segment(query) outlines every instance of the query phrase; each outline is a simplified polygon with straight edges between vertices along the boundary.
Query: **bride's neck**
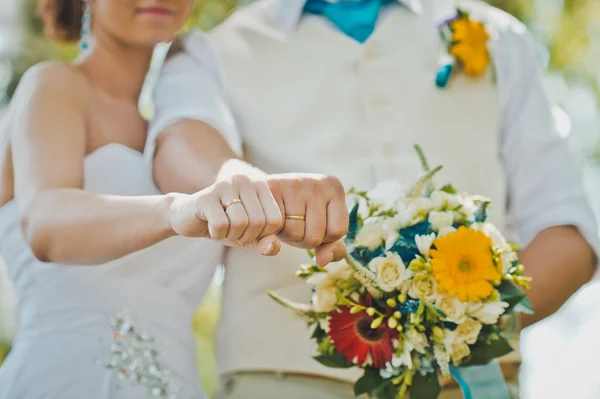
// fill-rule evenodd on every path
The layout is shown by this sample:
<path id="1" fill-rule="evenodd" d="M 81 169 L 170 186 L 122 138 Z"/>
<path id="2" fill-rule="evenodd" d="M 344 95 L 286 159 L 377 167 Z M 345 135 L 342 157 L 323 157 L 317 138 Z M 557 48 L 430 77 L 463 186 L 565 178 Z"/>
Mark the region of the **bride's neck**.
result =
<path id="1" fill-rule="evenodd" d="M 80 66 L 87 72 L 94 85 L 111 96 L 136 102 L 139 98 L 152 57 L 153 49 L 139 47 L 127 46 L 114 39 L 103 37 L 97 37 L 94 44 L 79 62 Z"/>

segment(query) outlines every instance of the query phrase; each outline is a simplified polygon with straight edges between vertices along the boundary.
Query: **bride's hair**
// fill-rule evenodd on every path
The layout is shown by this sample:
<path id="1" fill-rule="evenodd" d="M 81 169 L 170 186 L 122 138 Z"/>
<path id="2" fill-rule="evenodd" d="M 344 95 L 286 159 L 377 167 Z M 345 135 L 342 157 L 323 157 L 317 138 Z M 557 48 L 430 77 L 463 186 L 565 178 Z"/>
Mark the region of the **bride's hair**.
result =
<path id="1" fill-rule="evenodd" d="M 50 38 L 55 40 L 67 42 L 73 42 L 79 40 L 82 23 L 83 3 L 81 0 L 38 0 L 38 16 L 43 22 L 45 34 Z"/>

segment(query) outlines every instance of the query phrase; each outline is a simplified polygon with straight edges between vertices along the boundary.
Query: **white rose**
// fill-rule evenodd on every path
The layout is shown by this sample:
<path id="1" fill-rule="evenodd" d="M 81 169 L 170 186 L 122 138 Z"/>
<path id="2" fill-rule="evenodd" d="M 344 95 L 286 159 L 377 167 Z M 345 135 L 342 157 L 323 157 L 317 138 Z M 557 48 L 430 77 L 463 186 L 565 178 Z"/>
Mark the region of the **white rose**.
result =
<path id="1" fill-rule="evenodd" d="M 464 342 L 454 342 L 448 349 L 451 354 L 452 362 L 456 365 L 460 365 L 461 361 L 471 353 L 469 346 Z"/>
<path id="2" fill-rule="evenodd" d="M 427 302 L 432 303 L 436 302 L 440 296 L 438 290 L 438 286 L 437 282 L 433 276 L 429 276 L 426 280 L 413 279 L 405 283 L 409 284 L 408 290 L 408 294 L 411 298 L 416 299 L 423 299 Z"/>
<path id="3" fill-rule="evenodd" d="M 447 227 L 440 229 L 438 233 L 438 237 L 446 236 L 447 235 L 452 234 L 458 229 L 454 228 L 456 227 L 450 226 L 448 227 Z"/>
<path id="4" fill-rule="evenodd" d="M 384 227 L 384 222 L 379 220 L 365 223 L 358 233 L 355 240 L 358 245 L 363 247 L 367 247 L 372 250 L 374 250 L 385 242 L 387 235 L 387 231 Z"/>
<path id="5" fill-rule="evenodd" d="M 457 338 L 471 345 L 475 343 L 481 331 L 482 327 L 481 323 L 471 318 L 467 318 L 463 323 L 459 324 L 455 331 Z"/>
<path id="6" fill-rule="evenodd" d="M 387 292 L 392 292 L 402 284 L 406 280 L 412 276 L 412 274 L 408 268 L 407 269 L 399 255 L 395 253 L 388 252 L 385 257 L 379 257 L 372 259 L 368 266 L 376 274 L 377 282 L 381 289 Z"/>
<path id="7" fill-rule="evenodd" d="M 337 301 L 338 288 L 334 285 L 320 285 L 315 288 L 315 292 L 313 295 L 312 300 L 314 308 L 317 312 L 331 312 L 336 309 Z"/>
<path id="8" fill-rule="evenodd" d="M 391 208 L 400 201 L 404 200 L 406 191 L 406 187 L 405 187 L 396 181 L 391 180 L 378 183 L 372 190 L 368 191 L 367 195 L 373 203 L 381 206 L 386 209 Z"/>
<path id="9" fill-rule="evenodd" d="M 476 230 L 482 231 L 483 233 L 491 239 L 494 246 L 495 247 L 501 250 L 505 250 L 509 248 L 509 246 L 506 240 L 502 234 L 493 224 L 489 223 L 474 223 L 471 227 Z"/>
<path id="10" fill-rule="evenodd" d="M 454 218 L 454 214 L 451 212 L 445 212 L 431 211 L 429 214 L 429 218 L 428 220 L 431 224 L 431 228 L 436 231 L 439 231 L 447 227 L 453 226 Z"/>
<path id="11" fill-rule="evenodd" d="M 458 324 L 464 322 L 465 318 L 466 305 L 462 302 L 456 297 L 446 296 L 446 295 L 440 297 L 436 302 L 436 306 L 446 314 L 445 320 Z"/>
<path id="12" fill-rule="evenodd" d="M 428 235 L 417 235 L 415 238 L 415 242 L 420 253 L 427 259 L 429 259 L 429 252 L 431 247 L 433 243 L 436 238 L 435 234 L 432 233 Z"/>
<path id="13" fill-rule="evenodd" d="M 476 319 L 485 324 L 496 324 L 500 315 L 504 313 L 506 308 L 509 306 L 508 303 L 501 301 L 494 301 L 496 302 L 480 303 L 476 303 L 470 304 L 467 310 L 468 314 L 472 317 Z"/>

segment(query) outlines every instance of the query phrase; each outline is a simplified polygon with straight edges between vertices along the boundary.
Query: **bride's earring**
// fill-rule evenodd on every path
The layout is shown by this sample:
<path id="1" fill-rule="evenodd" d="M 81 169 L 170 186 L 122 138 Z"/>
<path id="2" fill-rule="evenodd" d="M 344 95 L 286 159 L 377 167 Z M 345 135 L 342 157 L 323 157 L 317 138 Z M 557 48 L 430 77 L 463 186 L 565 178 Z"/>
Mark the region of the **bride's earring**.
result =
<path id="1" fill-rule="evenodd" d="M 83 53 L 87 51 L 90 45 L 91 25 L 91 7 L 89 3 L 83 1 L 83 10 L 80 39 L 79 44 L 80 53 Z"/>

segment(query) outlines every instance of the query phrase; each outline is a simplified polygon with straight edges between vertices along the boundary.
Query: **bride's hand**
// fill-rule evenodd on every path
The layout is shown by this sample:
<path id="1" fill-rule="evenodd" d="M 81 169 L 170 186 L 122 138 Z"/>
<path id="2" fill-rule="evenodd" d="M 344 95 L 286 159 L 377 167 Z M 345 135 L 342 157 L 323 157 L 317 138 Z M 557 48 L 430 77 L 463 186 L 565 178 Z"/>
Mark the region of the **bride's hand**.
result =
<path id="1" fill-rule="evenodd" d="M 211 186 L 192 195 L 178 194 L 172 194 L 173 198 L 170 208 L 170 224 L 175 233 L 182 236 L 208 238 L 222 242 L 229 246 L 254 248 L 261 254 L 271 256 L 276 255 L 280 249 L 280 242 L 276 235 L 281 229 L 284 223 L 280 209 L 266 182 L 252 179 L 244 175 L 236 175 L 226 180 L 219 181 Z"/>

